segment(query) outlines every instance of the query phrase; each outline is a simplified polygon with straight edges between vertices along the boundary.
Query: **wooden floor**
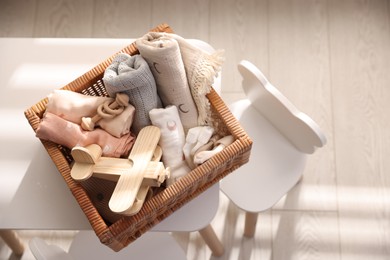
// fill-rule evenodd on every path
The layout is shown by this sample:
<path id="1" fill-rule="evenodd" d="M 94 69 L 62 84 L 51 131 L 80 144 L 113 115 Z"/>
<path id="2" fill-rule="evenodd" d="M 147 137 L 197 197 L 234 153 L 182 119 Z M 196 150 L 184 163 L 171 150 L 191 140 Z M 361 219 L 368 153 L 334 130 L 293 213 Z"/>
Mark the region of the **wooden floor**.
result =
<path id="1" fill-rule="evenodd" d="M 167 22 L 183 37 L 201 39 L 226 50 L 226 62 L 223 68 L 223 98 L 229 101 L 242 97 L 239 75 L 235 65 L 242 59 L 248 59 L 257 65 L 275 86 L 279 88 L 296 106 L 311 116 L 324 130 L 328 138 L 327 146 L 310 158 L 302 181 L 285 197 L 269 211 L 260 214 L 259 224 L 254 239 L 242 238 L 243 224 L 243 214 L 222 195 L 219 211 L 212 224 L 225 246 L 227 251 L 222 259 L 300 259 L 344 259 L 390 259 L 390 112 L 390 2 L 385 0 L 360 1 L 356 0 L 240 0 L 140 0 L 136 1 L 78 0 L 69 1 L 35 0 L 0 0 L 0 37 L 68 37 L 133 38 L 141 36 L 150 28 L 162 22 Z M 190 259 L 199 260 L 214 258 L 197 233 L 186 234 L 175 234 Z M 64 247 L 68 247 L 74 232 L 49 231 L 45 232 L 21 231 L 24 242 L 37 234 Z M 9 259 L 9 251 L 0 240 L 0 258 Z M 27 252 L 23 259 L 32 259 L 31 253 Z"/>

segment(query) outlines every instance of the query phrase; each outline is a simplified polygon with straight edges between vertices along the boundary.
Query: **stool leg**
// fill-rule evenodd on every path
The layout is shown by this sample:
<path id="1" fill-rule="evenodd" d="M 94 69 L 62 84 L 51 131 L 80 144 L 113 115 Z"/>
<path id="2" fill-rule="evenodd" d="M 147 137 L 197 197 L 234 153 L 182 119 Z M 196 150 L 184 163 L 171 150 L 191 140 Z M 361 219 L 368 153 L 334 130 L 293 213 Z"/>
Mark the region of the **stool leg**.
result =
<path id="1" fill-rule="evenodd" d="M 257 222 L 258 214 L 259 213 L 246 212 L 245 217 L 245 223 L 244 236 L 249 238 L 254 236 L 255 231 Z"/>
<path id="2" fill-rule="evenodd" d="M 209 223 L 209 225 L 199 231 L 200 234 L 207 244 L 211 250 L 213 255 L 216 256 L 222 256 L 224 252 L 224 248 L 222 244 L 216 235 L 211 225 Z"/>
<path id="3" fill-rule="evenodd" d="M 15 231 L 11 230 L 0 230 L 0 236 L 4 241 L 11 249 L 15 255 L 20 256 L 23 254 L 24 250 L 24 246 L 22 242 Z"/>

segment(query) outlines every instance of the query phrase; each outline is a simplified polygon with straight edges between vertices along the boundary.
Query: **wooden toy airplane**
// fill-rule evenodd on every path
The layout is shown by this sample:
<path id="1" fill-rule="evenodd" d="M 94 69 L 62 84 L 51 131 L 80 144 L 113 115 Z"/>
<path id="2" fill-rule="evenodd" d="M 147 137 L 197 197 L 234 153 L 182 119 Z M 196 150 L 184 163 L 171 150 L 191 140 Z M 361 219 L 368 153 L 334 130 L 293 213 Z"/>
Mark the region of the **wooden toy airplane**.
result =
<path id="1" fill-rule="evenodd" d="M 132 215 L 137 213 L 141 208 L 148 192 L 150 186 L 159 187 L 169 176 L 169 168 L 165 168 L 163 164 L 160 160 L 162 153 L 161 149 L 158 145 L 160 134 L 160 128 L 153 126 L 146 126 L 139 133 L 128 158 L 128 159 L 105 157 L 101 157 L 102 151 L 101 147 L 95 144 L 85 147 L 77 147 L 73 148 L 71 153 L 75 161 L 71 171 L 72 178 L 78 181 L 83 181 L 93 176 L 114 181 L 118 181 L 109 202 L 109 207 L 113 212 L 125 215 Z"/>

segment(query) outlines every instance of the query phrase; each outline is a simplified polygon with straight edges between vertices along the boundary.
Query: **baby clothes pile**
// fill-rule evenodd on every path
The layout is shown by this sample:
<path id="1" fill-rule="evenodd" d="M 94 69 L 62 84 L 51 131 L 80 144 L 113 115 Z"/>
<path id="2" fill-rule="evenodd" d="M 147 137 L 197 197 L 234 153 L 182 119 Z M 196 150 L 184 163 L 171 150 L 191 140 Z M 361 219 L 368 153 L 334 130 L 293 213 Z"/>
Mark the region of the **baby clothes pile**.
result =
<path id="1" fill-rule="evenodd" d="M 39 138 L 52 141 L 71 149 L 76 146 L 86 146 L 92 144 L 97 144 L 102 148 L 103 156 L 112 157 L 127 157 L 139 131 L 146 126 L 151 125 L 157 126 L 161 132 L 159 144 L 162 150 L 162 160 L 165 166 L 170 168 L 171 176 L 167 182 L 168 186 L 211 157 L 233 141 L 232 136 L 219 136 L 217 132 L 213 127 L 210 105 L 206 96 L 210 91 L 215 77 L 221 68 L 223 60 L 221 51 L 209 54 L 193 45 L 178 35 L 166 33 L 151 32 L 136 40 L 136 45 L 140 53 L 133 56 L 121 52 L 115 56 L 112 62 L 106 69 L 102 80 L 109 97 L 88 96 L 70 91 L 64 90 L 56 90 L 48 98 L 47 108 L 36 133 Z M 118 96 L 123 94 L 127 95 L 128 102 L 119 105 Z"/>

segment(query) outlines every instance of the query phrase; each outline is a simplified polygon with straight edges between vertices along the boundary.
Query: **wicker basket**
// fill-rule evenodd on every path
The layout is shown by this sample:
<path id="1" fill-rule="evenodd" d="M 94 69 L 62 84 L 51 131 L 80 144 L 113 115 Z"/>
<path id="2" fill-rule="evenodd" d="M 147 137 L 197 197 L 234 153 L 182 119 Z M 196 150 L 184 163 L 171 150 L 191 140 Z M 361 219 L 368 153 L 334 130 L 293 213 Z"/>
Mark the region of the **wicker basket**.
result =
<path id="1" fill-rule="evenodd" d="M 234 142 L 212 158 L 193 170 L 183 178 L 153 196 L 145 202 L 141 210 L 135 215 L 128 217 L 122 217 L 114 223 L 109 223 L 101 216 L 82 185 L 72 179 L 70 175 L 72 159 L 70 150 L 52 142 L 41 140 L 43 144 L 90 223 L 101 242 L 115 251 L 119 251 L 135 240 L 144 233 L 194 198 L 216 183 L 228 174 L 248 161 L 252 142 L 216 92 L 212 90 L 207 96 L 212 106 L 213 116 L 219 124 L 218 131 L 223 131 L 232 134 L 235 138 Z M 102 80 L 105 68 L 110 64 L 115 54 L 103 62 L 62 88 L 88 95 L 99 96 L 107 95 Z M 35 132 L 45 111 L 48 100 L 47 97 L 25 111 L 25 115 Z M 120 51 L 133 55 L 138 52 L 134 43 Z M 157 31 L 172 32 L 171 28 L 163 23 L 151 31 Z"/>

